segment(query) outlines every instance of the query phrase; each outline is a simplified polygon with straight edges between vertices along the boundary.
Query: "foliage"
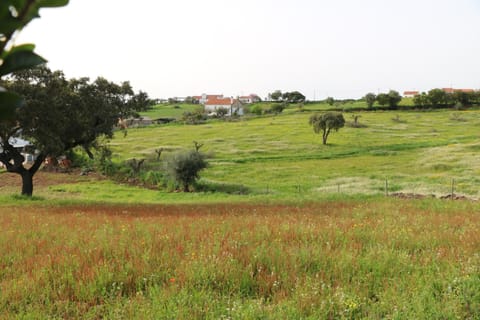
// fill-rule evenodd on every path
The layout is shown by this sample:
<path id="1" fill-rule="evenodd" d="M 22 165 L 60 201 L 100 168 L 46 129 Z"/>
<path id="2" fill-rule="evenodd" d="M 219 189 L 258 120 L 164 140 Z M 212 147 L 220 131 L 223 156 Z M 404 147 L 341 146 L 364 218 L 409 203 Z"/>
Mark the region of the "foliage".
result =
<path id="1" fill-rule="evenodd" d="M 205 114 L 204 110 L 196 109 L 198 110 L 188 111 L 184 112 L 181 120 L 186 124 L 195 125 L 204 123 L 207 119 L 207 115 Z"/>
<path id="2" fill-rule="evenodd" d="M 216 116 L 217 117 L 222 119 L 226 117 L 229 113 L 229 109 L 224 107 L 220 107 L 215 110 Z"/>
<path id="3" fill-rule="evenodd" d="M 436 88 L 438 89 L 433 89 L 428 91 L 427 95 L 427 99 L 428 99 L 430 105 L 434 107 L 439 107 L 448 105 L 450 103 L 450 99 L 448 94 L 444 91 L 444 90 Z"/>
<path id="4" fill-rule="evenodd" d="M 275 90 L 275 91 L 269 94 L 270 98 L 274 101 L 277 101 L 281 99 L 282 97 L 282 92 L 279 90 Z"/>
<path id="5" fill-rule="evenodd" d="M 335 99 L 333 97 L 329 97 L 325 100 L 328 105 L 333 106 L 335 103 Z"/>
<path id="6" fill-rule="evenodd" d="M 263 113 L 263 109 L 261 105 L 257 104 L 249 108 L 249 112 L 256 115 L 261 115 Z"/>
<path id="7" fill-rule="evenodd" d="M 0 79 L 5 76 L 13 72 L 25 70 L 46 62 L 47 61 L 34 52 L 35 45 L 31 44 L 27 44 L 17 45 L 13 43 L 14 34 L 19 31 L 35 18 L 39 16 L 39 9 L 46 7 L 60 7 L 68 4 L 68 0 L 25 0 L 21 1 L 8 0 L 0 2 L 0 63 Z M 0 88 L 0 116 L 0 120 L 11 120 L 14 118 L 15 110 L 22 105 L 23 101 L 20 95 L 7 91 Z"/>
<path id="8" fill-rule="evenodd" d="M 269 109 L 270 114 L 271 113 L 278 114 L 282 113 L 285 108 L 285 104 L 283 103 L 275 103 L 274 105 L 273 103 Z"/>
<path id="9" fill-rule="evenodd" d="M 377 102 L 382 106 L 387 106 L 387 105 L 392 108 L 396 108 L 402 99 L 402 98 L 398 92 L 394 90 L 391 90 L 387 93 L 380 93 L 377 97 Z"/>
<path id="10" fill-rule="evenodd" d="M 44 66 L 31 69 L 17 72 L 2 83 L 5 87 L 25 98 L 25 104 L 19 108 L 12 121 L 5 121 L 0 124 L 0 137 L 7 152 L 0 153 L 0 159 L 7 167 L 8 171 L 22 175 L 24 182 L 22 193 L 31 194 L 33 187 L 30 180 L 34 173 L 23 166 L 23 157 L 18 150 L 11 148 L 6 141 L 19 135 L 31 141 L 40 153 L 35 162 L 33 168 L 38 168 L 46 156 L 56 157 L 78 146 L 84 148 L 88 155 L 93 158 L 92 148 L 97 148 L 97 138 L 101 136 L 112 137 L 114 128 L 120 119 L 130 116 L 143 109 L 148 102 L 148 97 L 145 93 L 135 94 L 127 81 L 119 85 L 100 77 L 91 83 L 88 78 L 84 78 L 67 80 L 62 72 L 58 71 L 53 72 Z M 30 172 L 30 178 L 26 176 Z"/>
<path id="11" fill-rule="evenodd" d="M 314 133 L 318 133 L 322 132 L 322 141 L 325 146 L 327 144 L 327 140 L 329 135 L 332 130 L 337 131 L 345 125 L 345 120 L 341 112 L 327 112 L 326 113 L 320 114 L 316 113 L 310 117 L 309 124 L 313 126 Z"/>
<path id="12" fill-rule="evenodd" d="M 286 92 L 282 94 L 282 100 L 288 103 L 300 103 L 305 101 L 305 96 L 301 93 L 297 91 L 294 91 L 290 92 Z"/>
<path id="13" fill-rule="evenodd" d="M 389 100 L 388 95 L 384 93 L 381 93 L 377 95 L 376 99 L 379 105 L 384 106 L 388 105 L 389 104 Z"/>
<path id="14" fill-rule="evenodd" d="M 364 98 L 365 102 L 366 101 L 368 108 L 372 108 L 377 98 L 377 96 L 373 93 L 367 93 Z"/>
<path id="15" fill-rule="evenodd" d="M 413 102 L 415 106 L 424 107 L 429 105 L 430 103 L 429 99 L 426 93 L 424 92 L 420 93 L 422 94 L 418 94 L 414 96 L 413 101 Z"/>
<path id="16" fill-rule="evenodd" d="M 177 152 L 170 156 L 167 160 L 165 164 L 167 172 L 174 181 L 182 185 L 184 192 L 190 192 L 190 187 L 199 177 L 200 171 L 206 168 L 208 164 L 206 160 L 206 155 L 198 151 L 194 150 L 189 150 L 187 151 L 183 151 Z"/>

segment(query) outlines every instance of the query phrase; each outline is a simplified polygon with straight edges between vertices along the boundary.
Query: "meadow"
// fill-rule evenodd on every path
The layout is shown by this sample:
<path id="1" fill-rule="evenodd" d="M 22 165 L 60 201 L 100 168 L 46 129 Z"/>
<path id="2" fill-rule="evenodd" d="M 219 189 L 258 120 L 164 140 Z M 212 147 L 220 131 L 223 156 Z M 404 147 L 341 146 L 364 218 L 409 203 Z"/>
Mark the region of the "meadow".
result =
<path id="1" fill-rule="evenodd" d="M 210 165 L 202 174 L 199 183 L 209 189 L 190 193 L 176 192 L 159 186 L 147 189 L 140 186 L 117 182 L 97 174 L 79 176 L 78 171 L 67 173 L 39 172 L 34 179 L 35 189 L 33 199 L 18 197 L 20 179 L 4 172 L 0 174 L 0 319 L 305 319 L 480 319 L 480 205 L 477 201 L 480 166 L 478 157 L 480 116 L 479 110 L 404 111 L 344 113 L 346 120 L 353 121 L 352 115 L 359 115 L 360 128 L 348 126 L 332 134 L 325 147 L 307 122 L 312 112 L 292 108 L 279 115 L 243 118 L 236 121 L 213 120 L 201 125 L 168 124 L 129 129 L 126 136 L 119 132 L 110 143 L 116 163 L 145 158 L 148 166 L 162 170 L 161 161 L 155 160 L 155 149 L 163 148 L 162 159 L 177 150 L 193 148 L 193 141 L 203 143 L 202 151 L 211 154 Z M 444 195 L 451 192 L 451 180 L 455 178 L 455 192 L 469 197 L 464 201 L 432 199 L 429 194 Z M 425 195 L 423 199 L 404 199 L 383 196 L 387 179 L 390 191 Z"/>
<path id="2" fill-rule="evenodd" d="M 285 114 L 246 118 L 234 122 L 214 121 L 198 126 L 178 124 L 132 129 L 125 138 L 119 136 L 110 143 L 119 162 L 132 158 L 153 159 L 156 148 L 164 148 L 164 157 L 175 150 L 193 148 L 193 140 L 204 144 L 202 151 L 213 154 L 209 167 L 201 176 L 206 183 L 243 186 L 251 190 L 253 194 L 268 194 L 282 198 L 300 196 L 314 198 L 326 193 L 363 194 L 376 194 L 384 192 L 386 179 L 390 191 L 440 196 L 450 193 L 453 180 L 456 193 L 476 198 L 480 195 L 478 190 L 480 167 L 477 153 L 480 148 L 478 129 L 480 125 L 480 112 L 476 110 L 463 111 L 447 110 L 436 111 L 352 112 L 344 114 L 347 121 L 352 123 L 354 114 L 359 116 L 360 128 L 346 127 L 332 133 L 326 146 L 321 145 L 321 137 L 315 135 L 307 122 L 312 112 L 300 112 L 289 109 Z"/>
<path id="3" fill-rule="evenodd" d="M 403 319 L 478 319 L 480 315 L 480 220 L 478 203 L 431 200 L 410 201 L 381 198 L 363 198 L 285 205 L 280 204 L 130 205 L 48 205 L 0 206 L 0 223 L 3 231 L 0 235 L 0 317 L 6 319 L 82 318 L 87 319 Z"/>

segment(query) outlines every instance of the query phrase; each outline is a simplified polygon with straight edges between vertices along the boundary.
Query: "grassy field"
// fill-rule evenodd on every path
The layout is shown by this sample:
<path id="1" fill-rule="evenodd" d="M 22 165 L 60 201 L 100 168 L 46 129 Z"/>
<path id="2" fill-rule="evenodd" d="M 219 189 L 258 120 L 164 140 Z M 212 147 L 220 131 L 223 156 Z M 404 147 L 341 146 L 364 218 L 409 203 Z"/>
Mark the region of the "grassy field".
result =
<path id="1" fill-rule="evenodd" d="M 81 205 L 57 206 L 45 205 L 0 206 L 0 271 L 0 318 L 35 319 L 58 318 L 111 319 L 383 319 L 478 319 L 480 315 L 480 227 L 479 204 L 471 202 L 443 202 L 436 200 L 410 201 L 368 198 L 353 200 L 341 200 L 291 205 L 214 204 L 204 205 Z"/>
<path id="2" fill-rule="evenodd" d="M 205 181 L 213 183 L 245 186 L 258 195 L 268 190 L 271 195 L 288 196 L 297 193 L 309 197 L 315 197 L 320 194 L 342 192 L 347 194 L 362 193 L 372 194 L 383 192 L 386 178 L 391 191 L 409 192 L 440 195 L 450 192 L 453 178 L 457 193 L 478 197 L 480 162 L 477 155 L 480 148 L 478 129 L 480 125 L 480 111 L 447 111 L 430 112 L 361 112 L 359 120 L 364 128 L 347 127 L 331 134 L 327 146 L 321 145 L 321 137 L 315 134 L 308 124 L 309 112 L 299 112 L 283 115 L 244 119 L 237 122 L 213 122 L 196 126 L 179 124 L 175 125 L 150 127 L 130 130 L 126 138 L 119 137 L 110 142 L 118 162 L 131 158 L 153 158 L 155 148 L 164 147 L 165 154 L 183 148 L 192 148 L 194 140 L 205 144 L 201 150 L 215 155 L 210 161 L 211 166 L 202 175 Z M 346 120 L 351 122 L 353 113 L 345 113 Z"/>
<path id="3" fill-rule="evenodd" d="M 130 129 L 126 137 L 120 134 L 110 142 L 116 164 L 131 158 L 147 158 L 147 164 L 161 166 L 155 159 L 155 148 L 164 147 L 163 157 L 176 150 L 193 147 L 194 140 L 204 144 L 201 150 L 214 155 L 199 182 L 210 187 L 209 191 L 185 193 L 158 188 L 147 189 L 126 183 L 117 183 L 97 174 L 82 176 L 76 171 L 67 174 L 40 172 L 34 177 L 35 197 L 28 199 L 18 197 L 20 177 L 0 172 L 0 319 L 77 319 L 480 319 L 480 202 L 470 200 L 452 201 L 429 198 L 417 200 L 382 196 L 387 178 L 390 192 L 445 195 L 451 192 L 451 181 L 455 178 L 455 192 L 478 198 L 480 111 L 394 112 L 357 112 L 362 128 L 346 127 L 332 134 L 326 147 L 308 125 L 310 113 L 293 109 L 279 116 L 246 117 L 236 122 L 214 121 L 195 126 L 177 123 Z M 353 113 L 344 113 L 349 122 Z"/>
<path id="4" fill-rule="evenodd" d="M 201 108 L 201 106 L 197 104 L 189 104 L 180 103 L 176 104 L 161 104 L 154 106 L 149 110 L 145 112 L 140 113 L 141 116 L 147 116 L 152 119 L 165 118 L 173 118 L 180 119 L 185 112 L 191 112 Z"/>

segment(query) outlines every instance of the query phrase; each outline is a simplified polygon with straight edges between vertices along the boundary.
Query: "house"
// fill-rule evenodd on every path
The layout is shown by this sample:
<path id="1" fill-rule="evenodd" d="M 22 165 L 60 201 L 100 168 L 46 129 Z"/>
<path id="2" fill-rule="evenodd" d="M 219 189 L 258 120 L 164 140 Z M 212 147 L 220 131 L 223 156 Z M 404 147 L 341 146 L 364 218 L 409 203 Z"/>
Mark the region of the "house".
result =
<path id="1" fill-rule="evenodd" d="M 255 94 L 251 94 L 247 96 L 242 96 L 238 97 L 238 99 L 241 103 L 248 104 L 259 102 L 261 100 L 259 96 Z"/>
<path id="2" fill-rule="evenodd" d="M 223 94 L 219 95 L 212 95 L 202 94 L 202 95 L 199 99 L 199 103 L 203 105 L 205 105 L 207 101 L 211 100 L 215 100 L 224 99 Z"/>
<path id="3" fill-rule="evenodd" d="M 404 91 L 403 96 L 409 98 L 413 97 L 420 94 L 419 91 Z"/>
<path id="4" fill-rule="evenodd" d="M 243 106 L 241 102 L 237 99 L 229 98 L 211 98 L 206 101 L 204 105 L 206 113 L 216 113 L 218 109 L 222 108 L 227 110 L 227 116 L 236 115 L 243 115 L 244 113 Z"/>
<path id="5" fill-rule="evenodd" d="M 22 139 L 17 137 L 11 137 L 9 140 L 9 144 L 19 151 L 20 151 L 21 155 L 24 156 L 25 162 L 24 160 L 23 164 L 32 164 L 36 159 L 38 155 L 38 150 L 35 150 L 32 144 L 27 140 Z M 1 145 L 1 140 L 0 142 L 0 153 L 4 151 Z M 4 167 L 2 163 L 0 163 L 0 167 Z"/>
<path id="6" fill-rule="evenodd" d="M 476 91 L 473 89 L 463 89 L 447 88 L 442 88 L 443 91 L 447 93 L 452 94 L 456 92 L 472 93 Z"/>

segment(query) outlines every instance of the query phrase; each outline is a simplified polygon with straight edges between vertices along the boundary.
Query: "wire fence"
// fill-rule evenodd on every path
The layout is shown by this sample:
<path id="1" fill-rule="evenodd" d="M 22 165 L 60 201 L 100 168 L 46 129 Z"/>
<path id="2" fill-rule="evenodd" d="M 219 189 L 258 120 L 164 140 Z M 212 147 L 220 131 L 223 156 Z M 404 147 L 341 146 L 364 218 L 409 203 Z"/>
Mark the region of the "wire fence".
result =
<path id="1" fill-rule="evenodd" d="M 312 187 L 313 183 L 299 183 L 289 188 L 282 188 L 282 191 L 292 192 L 299 195 L 305 195 L 310 193 L 355 195 L 362 194 L 380 194 L 388 197 L 411 198 L 435 198 L 457 200 L 465 199 L 478 200 L 478 190 L 470 183 L 461 182 L 454 178 L 444 179 L 440 182 L 432 183 L 414 182 L 391 179 L 377 180 L 371 180 L 364 178 L 356 178 L 360 180 L 346 179 L 337 182 L 331 181 L 316 187 Z M 264 193 L 271 194 L 277 193 L 276 188 L 268 184 L 264 187 Z"/>

